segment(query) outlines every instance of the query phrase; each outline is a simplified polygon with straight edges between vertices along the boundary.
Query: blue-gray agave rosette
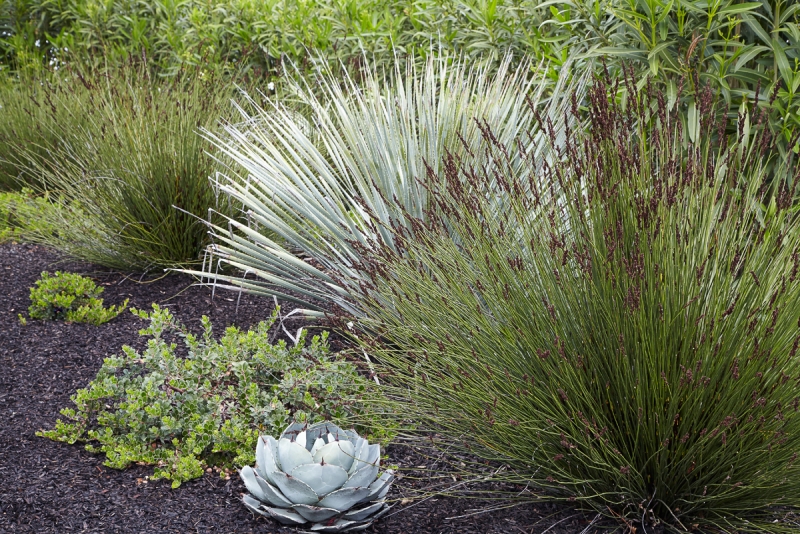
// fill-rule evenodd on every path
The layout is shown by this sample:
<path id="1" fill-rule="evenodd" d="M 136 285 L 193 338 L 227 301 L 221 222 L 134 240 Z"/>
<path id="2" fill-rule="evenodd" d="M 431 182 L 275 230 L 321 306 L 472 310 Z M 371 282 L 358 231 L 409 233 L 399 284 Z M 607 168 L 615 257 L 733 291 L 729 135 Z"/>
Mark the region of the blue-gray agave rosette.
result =
<path id="1" fill-rule="evenodd" d="M 344 430 L 329 422 L 308 425 L 292 423 L 277 440 L 269 436 L 260 436 L 256 451 L 256 467 L 243 466 L 240 475 L 251 495 L 243 495 L 243 503 L 252 511 L 275 519 L 283 524 L 296 525 L 312 523 L 311 530 L 319 532 L 343 532 L 363 530 L 389 509 L 385 497 L 394 479 L 394 473 L 388 469 L 379 478 L 380 448 L 378 444 L 370 444 L 353 430 Z"/>

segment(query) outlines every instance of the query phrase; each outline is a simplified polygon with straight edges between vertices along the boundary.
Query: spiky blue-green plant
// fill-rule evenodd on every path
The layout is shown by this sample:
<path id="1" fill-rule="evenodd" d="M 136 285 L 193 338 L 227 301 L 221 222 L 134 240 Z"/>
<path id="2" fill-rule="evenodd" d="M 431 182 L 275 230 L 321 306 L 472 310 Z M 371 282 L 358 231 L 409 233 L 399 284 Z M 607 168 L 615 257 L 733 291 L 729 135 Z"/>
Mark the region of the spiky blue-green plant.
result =
<path id="1" fill-rule="evenodd" d="M 512 68 L 510 56 L 496 73 L 445 57 L 430 60 L 421 68 L 410 61 L 406 67 L 398 65 L 385 86 L 385 79 L 372 71 L 359 83 L 322 74 L 314 88 L 297 84 L 293 91 L 307 104 L 311 116 L 300 115 L 273 99 L 265 109 L 248 99 L 249 110 L 243 109 L 244 122 L 227 125 L 225 139 L 209 134 L 219 151 L 235 163 L 230 178 L 217 177 L 218 189 L 245 212 L 247 222 L 231 220 L 225 225 L 210 225 L 213 240 L 203 274 L 213 284 L 297 301 L 308 310 L 318 311 L 333 303 L 355 312 L 342 281 L 331 277 L 331 271 L 355 280 L 361 276 L 354 266 L 376 235 L 389 236 L 386 227 L 393 222 L 404 225 L 403 212 L 424 218 L 430 205 L 427 188 L 437 179 L 444 154 L 479 153 L 482 128 L 490 127 L 501 142 L 509 143 L 522 132 L 539 135 L 526 100 L 547 102 L 546 113 L 556 126 L 564 122 L 567 103 L 559 89 L 570 80 L 565 76 L 548 99 L 544 72 L 525 61 Z M 520 173 L 528 169 L 516 154 L 508 163 Z M 217 271 L 220 263 L 240 269 L 234 276 Z M 571 83 L 579 87 L 583 80 L 577 76 Z M 536 157 L 545 158 L 546 154 L 536 151 Z"/>

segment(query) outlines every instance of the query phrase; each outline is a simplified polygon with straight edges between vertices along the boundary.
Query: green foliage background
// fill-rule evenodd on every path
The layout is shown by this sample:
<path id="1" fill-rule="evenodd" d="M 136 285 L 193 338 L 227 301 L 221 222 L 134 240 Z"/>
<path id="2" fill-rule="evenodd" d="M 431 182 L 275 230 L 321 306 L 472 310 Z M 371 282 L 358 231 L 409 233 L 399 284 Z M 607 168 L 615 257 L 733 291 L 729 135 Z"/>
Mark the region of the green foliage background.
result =
<path id="1" fill-rule="evenodd" d="M 654 77 L 666 85 L 674 98 L 683 82 L 693 93 L 696 84 L 712 83 L 729 101 L 735 111 L 744 98 L 752 100 L 757 84 L 768 95 L 778 81 L 781 85 L 778 112 L 784 122 L 796 124 L 800 81 L 800 5 L 790 0 L 763 0 L 745 3 L 738 0 L 587 0 L 559 1 L 521 0 L 424 0 L 420 1 L 332 0 L 319 1 L 289 0 L 156 1 L 130 0 L 3 0 L 0 10 L 0 63 L 16 70 L 78 57 L 85 61 L 145 54 L 159 65 L 164 74 L 174 73 L 187 64 L 274 76 L 283 74 L 283 62 L 289 60 L 304 71 L 313 70 L 317 61 L 340 62 L 352 67 L 363 66 L 362 54 L 379 68 L 392 65 L 396 56 L 422 57 L 443 50 L 481 61 L 496 62 L 508 53 L 548 60 L 555 72 L 570 60 L 606 54 L 614 62 L 625 60 L 634 64 L 639 78 Z"/>

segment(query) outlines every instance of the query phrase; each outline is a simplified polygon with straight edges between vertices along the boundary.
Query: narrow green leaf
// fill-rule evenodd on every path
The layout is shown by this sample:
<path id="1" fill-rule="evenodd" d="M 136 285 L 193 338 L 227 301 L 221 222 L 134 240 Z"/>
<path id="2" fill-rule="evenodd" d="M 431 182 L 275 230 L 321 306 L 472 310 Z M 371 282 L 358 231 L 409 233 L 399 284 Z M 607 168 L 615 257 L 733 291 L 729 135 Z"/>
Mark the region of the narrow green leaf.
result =
<path id="1" fill-rule="evenodd" d="M 688 133 L 690 140 L 694 143 L 696 143 L 698 139 L 700 126 L 700 118 L 697 109 L 696 102 L 692 101 L 689 105 L 687 119 L 687 125 Z"/>
<path id="2" fill-rule="evenodd" d="M 674 79 L 670 79 L 667 83 L 667 106 L 670 111 L 672 110 L 677 100 L 677 85 Z"/>
<path id="3" fill-rule="evenodd" d="M 730 5 L 718 11 L 717 15 L 720 17 L 728 16 L 755 10 L 762 7 L 762 2 L 749 2 L 745 3 L 737 4 Z"/>
<path id="4" fill-rule="evenodd" d="M 751 45 L 746 51 L 742 52 L 740 56 L 738 57 L 733 69 L 733 72 L 736 72 L 743 67 L 753 59 L 763 52 L 770 51 L 772 48 L 760 45 Z"/>
<path id="5" fill-rule="evenodd" d="M 651 50 L 648 54 L 648 59 L 650 59 L 662 52 L 664 50 L 674 45 L 676 41 L 671 40 L 660 43 Z"/>
<path id="6" fill-rule="evenodd" d="M 791 79 L 793 71 L 792 70 L 785 52 L 785 44 L 773 36 L 772 43 L 772 49 L 775 56 L 778 68 L 783 79 L 787 81 Z"/>
<path id="7" fill-rule="evenodd" d="M 758 21 L 753 16 L 749 14 L 742 15 L 742 21 L 754 32 L 765 45 L 770 46 L 772 45 L 772 40 L 770 36 L 764 29 Z"/>

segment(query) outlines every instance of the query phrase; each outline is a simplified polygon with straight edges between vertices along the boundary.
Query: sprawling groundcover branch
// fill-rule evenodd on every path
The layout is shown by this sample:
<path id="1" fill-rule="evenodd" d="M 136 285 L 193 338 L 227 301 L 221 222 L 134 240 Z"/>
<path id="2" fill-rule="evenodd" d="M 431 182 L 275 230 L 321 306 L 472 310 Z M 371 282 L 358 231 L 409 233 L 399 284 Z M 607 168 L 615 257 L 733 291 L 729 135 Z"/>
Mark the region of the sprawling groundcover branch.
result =
<path id="1" fill-rule="evenodd" d="M 226 125 L 224 137 L 205 133 L 221 152 L 239 166 L 233 171 L 244 178 L 215 177 L 217 188 L 242 206 L 247 223 L 230 218 L 227 227 L 209 224 L 214 243 L 209 247 L 201 276 L 206 283 L 295 301 L 312 314 L 333 303 L 356 315 L 348 290 L 328 273 L 357 282 L 363 274 L 354 265 L 360 262 L 359 246 L 368 248 L 377 241 L 389 243 L 392 224 L 407 224 L 406 215 L 424 219 L 429 208 L 427 179 L 438 177 L 445 153 L 482 155 L 484 141 L 481 129 L 489 128 L 501 143 L 509 143 L 521 133 L 539 136 L 532 110 L 539 108 L 557 130 L 565 120 L 569 99 L 563 96 L 583 86 L 583 80 L 563 81 L 555 85 L 546 83 L 545 70 L 524 60 L 513 67 L 509 57 L 495 75 L 463 62 L 445 57 L 428 59 L 422 66 L 412 61 L 387 76 L 367 73 L 362 83 L 321 74 L 314 89 L 298 84 L 293 88 L 309 112 L 302 115 L 271 99 L 264 108 L 247 96 L 240 110 L 245 121 Z M 515 153 L 508 162 L 518 173 L 529 169 Z M 220 264 L 236 268 L 238 273 L 220 272 Z M 537 158 L 546 159 L 546 153 L 536 153 Z"/>
<path id="2" fill-rule="evenodd" d="M 536 172 L 516 172 L 511 153 L 537 166 L 525 136 L 507 146 L 485 132 L 490 157 L 446 156 L 428 213 L 392 227 L 392 242 L 362 250 L 361 283 L 347 287 L 360 311 L 363 348 L 375 358 L 383 399 L 394 399 L 418 431 L 435 433 L 443 444 L 510 466 L 502 475 L 543 497 L 568 500 L 647 531 L 664 524 L 678 531 L 731 532 L 797 532 L 794 524 L 773 524 L 775 505 L 800 507 L 800 223 L 797 210 L 799 170 L 775 159 L 771 134 L 748 135 L 746 123 L 765 119 L 761 111 L 741 122 L 737 142 L 725 147 L 726 125 L 713 122 L 713 96 L 704 92 L 689 126 L 700 133 L 692 143 L 683 118 L 663 95 L 637 90 L 630 78 L 627 106 L 610 96 L 619 92 L 599 81 L 590 91 L 588 110 L 570 109 L 589 128 L 571 131 L 557 153 L 559 162 Z M 496 211 L 497 198 L 503 198 L 506 210 Z M 780 170 L 767 172 L 773 162 Z"/>

